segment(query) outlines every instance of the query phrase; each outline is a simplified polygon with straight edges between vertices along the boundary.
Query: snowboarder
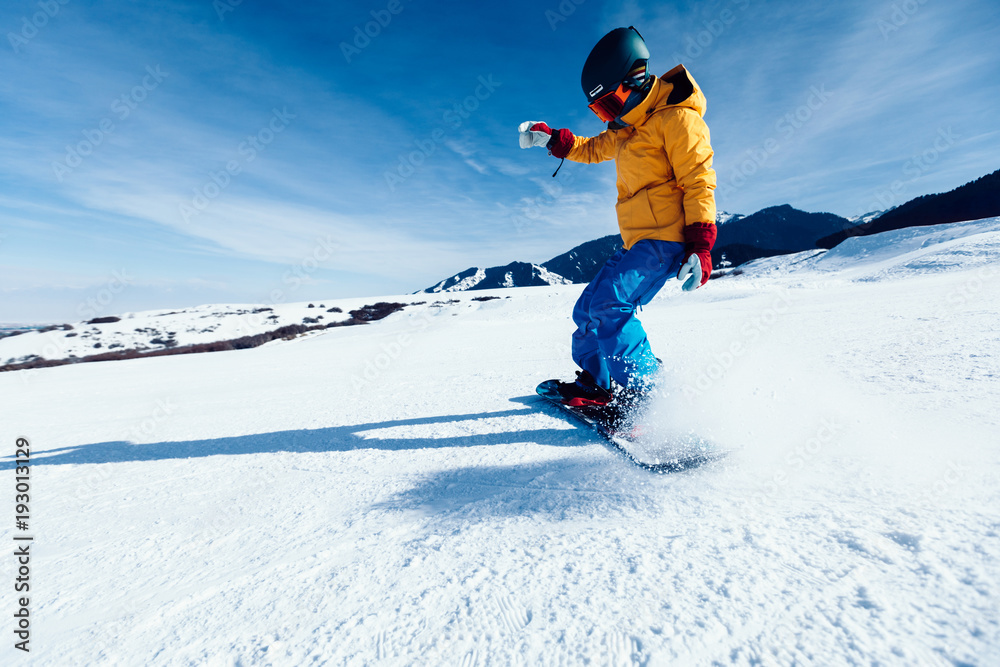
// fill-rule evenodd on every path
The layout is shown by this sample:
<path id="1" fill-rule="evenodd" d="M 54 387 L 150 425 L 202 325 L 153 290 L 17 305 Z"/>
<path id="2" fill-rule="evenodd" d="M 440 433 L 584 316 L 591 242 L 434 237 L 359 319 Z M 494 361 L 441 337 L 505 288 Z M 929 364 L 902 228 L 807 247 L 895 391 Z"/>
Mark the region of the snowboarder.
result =
<path id="1" fill-rule="evenodd" d="M 685 292 L 707 283 L 712 269 L 710 252 L 716 239 L 715 175 L 708 127 L 704 121 L 706 98 L 682 64 L 660 77 L 647 73 L 649 50 L 635 27 L 613 29 L 596 44 L 584 64 L 581 81 L 590 109 L 609 126 L 596 137 L 575 137 L 569 129 L 553 130 L 544 122 L 528 121 L 518 126 L 520 147 L 545 146 L 554 157 L 584 163 L 616 160 L 618 200 L 616 210 L 624 247 L 611 257 L 581 294 L 572 314 L 577 328 L 572 337 L 572 357 L 581 370 L 574 381 L 557 384 L 564 403 L 574 406 L 633 406 L 650 391 L 660 363 L 652 351 L 645 332 L 634 311 L 649 302 L 672 276 L 682 281 Z"/>

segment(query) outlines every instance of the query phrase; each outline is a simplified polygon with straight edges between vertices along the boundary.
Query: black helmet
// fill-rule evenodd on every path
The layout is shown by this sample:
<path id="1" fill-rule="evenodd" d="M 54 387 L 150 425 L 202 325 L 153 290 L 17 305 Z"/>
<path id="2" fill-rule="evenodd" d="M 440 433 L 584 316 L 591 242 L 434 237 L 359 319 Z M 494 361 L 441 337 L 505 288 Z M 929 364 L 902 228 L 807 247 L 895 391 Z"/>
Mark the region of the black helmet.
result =
<path id="1" fill-rule="evenodd" d="M 617 89 L 639 66 L 643 67 L 642 78 L 636 81 L 634 87 L 639 88 L 648 78 L 645 66 L 650 56 L 649 51 L 640 33 L 632 26 L 625 28 L 616 28 L 604 36 L 592 50 L 585 63 L 580 80 L 589 105 L 598 98 Z"/>

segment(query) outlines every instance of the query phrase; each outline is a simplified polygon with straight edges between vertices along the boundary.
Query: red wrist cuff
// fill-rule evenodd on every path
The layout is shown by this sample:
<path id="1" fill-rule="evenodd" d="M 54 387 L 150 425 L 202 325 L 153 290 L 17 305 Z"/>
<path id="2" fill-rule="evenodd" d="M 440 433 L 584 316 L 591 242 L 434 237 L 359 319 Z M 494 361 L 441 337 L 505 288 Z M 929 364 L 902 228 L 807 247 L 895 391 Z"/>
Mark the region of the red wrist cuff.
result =
<path id="1" fill-rule="evenodd" d="M 567 129 L 552 130 L 552 136 L 547 145 L 548 148 L 552 155 L 560 159 L 566 158 L 573 147 L 575 138 L 571 131 Z"/>
<path id="2" fill-rule="evenodd" d="M 710 251 L 713 247 L 717 237 L 717 229 L 715 224 L 711 223 L 694 223 L 684 227 L 684 235 L 686 244 L 695 252 L 704 251 Z"/>

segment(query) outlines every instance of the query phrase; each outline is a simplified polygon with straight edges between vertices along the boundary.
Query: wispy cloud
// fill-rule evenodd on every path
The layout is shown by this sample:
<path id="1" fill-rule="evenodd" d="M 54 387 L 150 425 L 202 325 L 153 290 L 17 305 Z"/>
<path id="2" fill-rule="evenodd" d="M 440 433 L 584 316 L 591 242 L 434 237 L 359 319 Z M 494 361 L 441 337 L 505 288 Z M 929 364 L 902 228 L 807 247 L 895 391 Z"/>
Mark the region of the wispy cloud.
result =
<path id="1" fill-rule="evenodd" d="M 702 3 L 583 3 L 554 31 L 537 5 L 411 6 L 348 64 L 330 40 L 348 39 L 369 10 L 345 3 L 268 6 L 242 3 L 221 22 L 211 4 L 198 0 L 128 3 L 101 0 L 61 5 L 60 13 L 21 52 L 0 49 L 0 262 L 33 277 L 20 286 L 84 289 L 116 266 L 142 267 L 142 294 L 253 300 L 314 251 L 319 238 L 333 237 L 337 248 L 302 288 L 361 294 L 410 291 L 468 266 L 547 259 L 574 244 L 616 231 L 614 167 L 566 164 L 556 179 L 550 178 L 557 162 L 540 150 L 519 150 L 514 130 L 520 121 L 539 118 L 590 135 L 600 127 L 583 103 L 578 72 L 594 41 L 615 25 L 637 24 L 651 45 L 653 71 L 667 71 L 679 53 L 706 91 L 719 179 L 726 180 L 773 137 L 781 143 L 744 184 L 719 198 L 722 207 L 745 213 L 779 202 L 848 214 L 878 184 L 892 180 L 943 124 L 962 138 L 911 186 L 914 194 L 945 189 L 994 169 L 1000 141 L 987 110 L 996 107 L 1000 66 L 987 47 L 1000 32 L 1000 19 L 988 0 L 970 0 L 958 6 L 925 3 L 888 37 L 878 27 L 894 3 L 719 0 Z M 830 92 L 830 98 L 788 134 L 778 123 L 808 106 L 814 85 Z M 24 5 L 0 8 L 0 28 L 19 25 Z M 280 131 L 271 126 L 275 112 L 286 115 Z M 392 173 L 405 175 L 394 189 L 386 183 Z"/>

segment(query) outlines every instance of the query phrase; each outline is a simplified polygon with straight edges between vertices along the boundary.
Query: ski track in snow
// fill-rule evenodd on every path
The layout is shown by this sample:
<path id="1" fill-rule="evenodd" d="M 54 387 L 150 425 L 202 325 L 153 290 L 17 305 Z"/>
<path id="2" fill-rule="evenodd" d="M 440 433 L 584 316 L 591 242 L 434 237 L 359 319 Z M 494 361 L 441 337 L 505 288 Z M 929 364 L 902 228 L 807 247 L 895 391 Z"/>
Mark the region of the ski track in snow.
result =
<path id="1" fill-rule="evenodd" d="M 414 306 L 371 325 L 338 329 L 242 351 L 87 364 L 0 374 L 8 448 L 17 434 L 32 442 L 32 652 L 17 664 L 195 665 L 848 664 L 990 665 L 1000 663 L 1000 424 L 999 418 L 1000 220 L 856 238 L 839 250 L 762 260 L 689 296 L 670 285 L 641 315 L 655 350 L 666 362 L 662 395 L 650 406 L 651 443 L 695 433 L 734 450 L 725 461 L 690 473 L 656 476 L 630 465 L 594 434 L 542 409 L 532 391 L 539 380 L 573 374 L 569 359 L 570 311 L 582 285 L 459 293 L 454 304 Z M 0 609 L 15 609 L 13 587 L 4 586 Z M 473 302 L 485 292 L 510 299 Z M 0 465 L 12 481 L 9 456 Z"/>

